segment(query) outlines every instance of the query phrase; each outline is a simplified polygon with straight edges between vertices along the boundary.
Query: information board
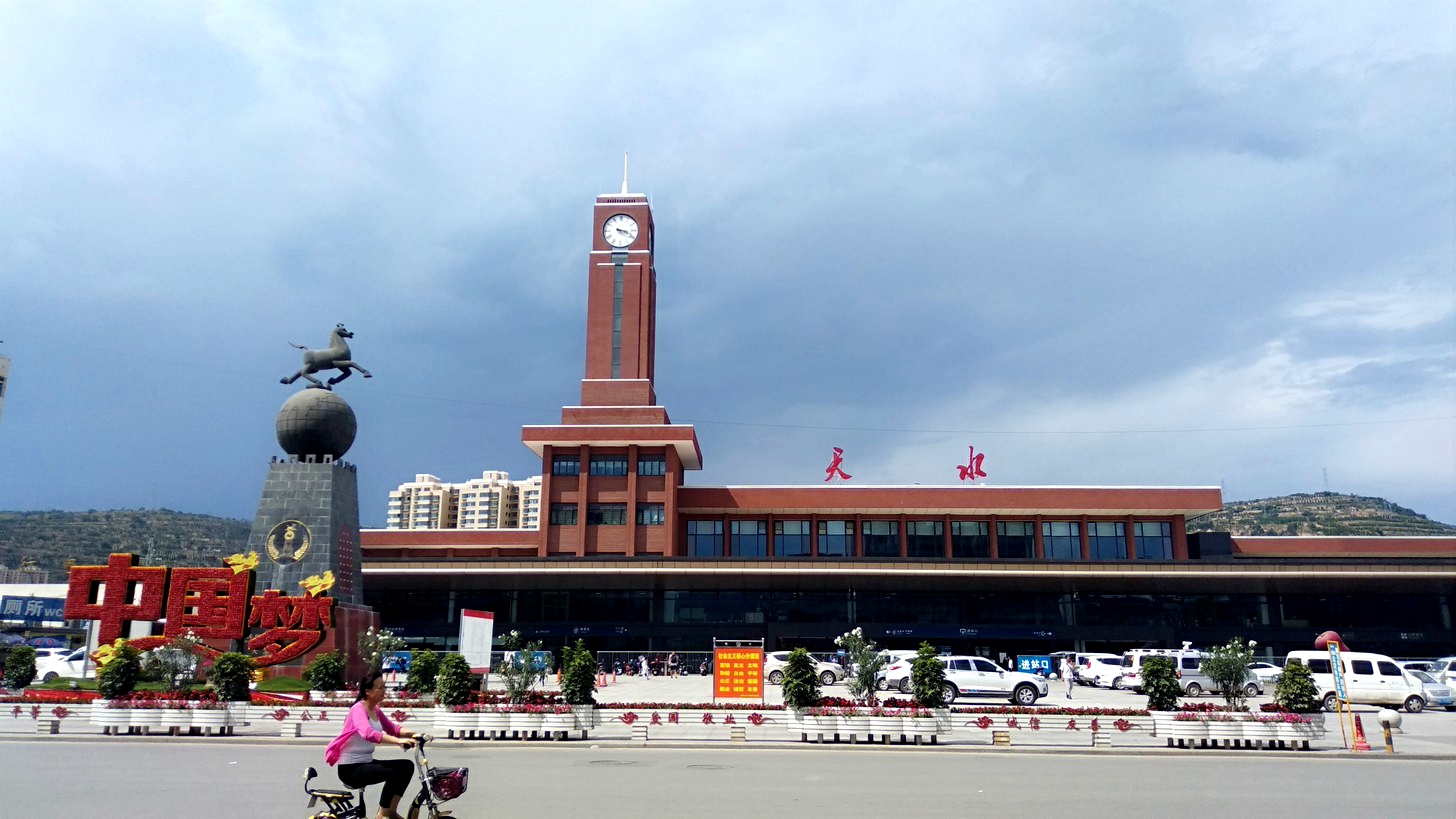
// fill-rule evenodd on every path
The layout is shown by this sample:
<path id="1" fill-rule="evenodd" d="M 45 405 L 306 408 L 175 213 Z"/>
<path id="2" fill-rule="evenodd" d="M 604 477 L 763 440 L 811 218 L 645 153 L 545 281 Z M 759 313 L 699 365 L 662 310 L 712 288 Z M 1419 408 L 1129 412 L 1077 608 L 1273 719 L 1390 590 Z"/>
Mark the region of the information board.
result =
<path id="1" fill-rule="evenodd" d="M 1051 660 L 1049 655 L 1017 655 L 1017 670 L 1021 672 L 1049 676 L 1051 672 Z"/>
<path id="2" fill-rule="evenodd" d="M 1345 685 L 1339 647 L 1338 643 L 1331 641 L 1328 645 L 1330 656 L 1331 669 L 1335 685 L 1335 691 L 1337 698 L 1343 701 L 1348 701 Z"/>
<path id="3" fill-rule="evenodd" d="M 11 596 L 0 597 L 0 620 L 19 621 L 27 623 L 64 622 L 65 598 L 46 598 Z"/>
<path id="4" fill-rule="evenodd" d="M 742 699 L 761 700 L 763 696 L 763 669 L 764 653 L 762 648 L 736 647 L 717 647 L 714 651 L 714 699 Z"/>
<path id="5" fill-rule="evenodd" d="M 489 673 L 494 624 L 492 612 L 462 609 L 461 613 L 459 639 L 460 643 L 460 652 L 469 664 L 473 673 L 482 674 Z"/>

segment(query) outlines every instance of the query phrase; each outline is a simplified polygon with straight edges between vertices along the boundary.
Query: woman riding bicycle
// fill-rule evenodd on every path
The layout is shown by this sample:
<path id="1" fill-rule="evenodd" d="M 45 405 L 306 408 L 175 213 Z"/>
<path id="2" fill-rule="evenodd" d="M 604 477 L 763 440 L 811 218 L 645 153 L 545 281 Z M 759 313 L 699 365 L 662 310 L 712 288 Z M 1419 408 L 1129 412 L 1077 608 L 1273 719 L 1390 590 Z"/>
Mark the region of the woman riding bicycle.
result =
<path id="1" fill-rule="evenodd" d="M 414 747 L 416 734 L 400 728 L 378 708 L 387 693 L 382 672 L 373 672 L 360 680 L 358 697 L 350 709 L 342 731 L 325 750 L 325 761 L 330 765 L 338 764 L 338 777 L 343 784 L 352 789 L 361 789 L 371 784 L 384 783 L 376 819 L 404 819 L 397 811 L 400 800 L 414 773 L 414 764 L 408 759 L 373 761 L 375 745 L 388 744 L 407 749 Z"/>

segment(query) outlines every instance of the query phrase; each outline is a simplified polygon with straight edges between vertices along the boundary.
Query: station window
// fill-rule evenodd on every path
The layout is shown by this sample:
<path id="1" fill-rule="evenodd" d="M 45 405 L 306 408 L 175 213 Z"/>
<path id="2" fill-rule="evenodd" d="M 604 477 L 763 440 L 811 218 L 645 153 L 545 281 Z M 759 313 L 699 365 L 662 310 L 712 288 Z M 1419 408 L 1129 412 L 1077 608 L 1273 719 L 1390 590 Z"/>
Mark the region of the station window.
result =
<path id="1" fill-rule="evenodd" d="M 964 559 L 984 559 L 990 557 L 989 528 L 986 521 L 951 521 L 951 537 L 952 557 Z"/>
<path id="2" fill-rule="evenodd" d="M 578 506 L 573 503 L 551 503 L 549 521 L 550 525 L 577 525 Z"/>
<path id="3" fill-rule="evenodd" d="M 1046 558 L 1052 560 L 1081 560 L 1080 524 L 1075 521 L 1044 521 L 1042 525 L 1043 544 Z"/>
<path id="4" fill-rule="evenodd" d="M 1167 522 L 1133 522 L 1136 553 L 1137 559 L 1162 560 L 1171 560 L 1173 556 L 1171 529 L 1171 524 Z"/>
<path id="5" fill-rule="evenodd" d="M 1001 558 L 1010 558 L 1029 559 L 1034 557 L 1035 550 L 1033 521 L 998 521 L 996 525 L 997 529 L 998 553 Z"/>
<path id="6" fill-rule="evenodd" d="M 1088 522 L 1089 553 L 1092 560 L 1113 560 L 1126 559 L 1127 553 L 1125 531 L 1125 524 L 1121 522 Z"/>
<path id="7" fill-rule="evenodd" d="M 944 529 L 942 521 L 906 521 L 906 536 L 907 556 L 914 558 L 942 558 L 944 554 Z"/>
<path id="8" fill-rule="evenodd" d="M 663 504 L 639 504 L 637 508 L 636 519 L 637 524 L 642 525 L 662 525 L 665 521 L 665 513 Z"/>
<path id="9" fill-rule="evenodd" d="M 588 504 L 587 525 L 626 525 L 626 504 Z"/>
<path id="10" fill-rule="evenodd" d="M 659 456 L 651 456 L 647 457 L 639 457 L 637 464 L 637 474 L 640 476 L 664 476 L 666 473 L 666 461 L 665 457 Z"/>
<path id="11" fill-rule="evenodd" d="M 808 557 L 811 553 L 811 538 L 810 521 L 806 520 L 779 520 L 774 523 L 774 552 L 777 557 Z"/>
<path id="12" fill-rule="evenodd" d="M 723 528 L 721 520 L 688 520 L 686 524 L 688 555 L 694 557 L 721 557 L 723 553 Z"/>
<path id="13" fill-rule="evenodd" d="M 767 557 L 767 523 L 761 520 L 736 520 L 730 522 L 730 535 L 729 554 L 736 557 Z"/>
<path id="14" fill-rule="evenodd" d="M 552 462 L 552 475 L 563 476 L 577 476 L 580 472 L 580 461 L 579 456 L 555 456 Z"/>
<path id="15" fill-rule="evenodd" d="M 864 557 L 898 557 L 900 553 L 899 546 L 899 538 L 898 521 L 871 520 L 861 522 L 861 529 Z"/>
<path id="16" fill-rule="evenodd" d="M 626 476 L 628 461 L 625 456 L 595 456 L 590 459 L 589 466 L 589 476 Z"/>
<path id="17" fill-rule="evenodd" d="M 818 554 L 822 557 L 846 557 L 852 555 L 854 544 L 854 522 L 841 520 L 833 521 L 820 520 L 818 524 Z"/>

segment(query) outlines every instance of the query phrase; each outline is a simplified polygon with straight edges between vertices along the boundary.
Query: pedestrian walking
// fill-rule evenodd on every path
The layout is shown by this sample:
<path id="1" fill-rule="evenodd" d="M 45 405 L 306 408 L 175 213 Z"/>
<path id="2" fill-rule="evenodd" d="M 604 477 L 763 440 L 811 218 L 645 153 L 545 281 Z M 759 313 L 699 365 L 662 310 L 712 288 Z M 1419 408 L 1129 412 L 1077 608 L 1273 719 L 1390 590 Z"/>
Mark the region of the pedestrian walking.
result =
<path id="1" fill-rule="evenodd" d="M 675 651 L 670 653 L 667 663 L 669 676 L 675 678 L 679 676 L 679 657 Z"/>
<path id="2" fill-rule="evenodd" d="M 651 672 L 649 663 L 645 655 L 639 655 L 638 659 L 640 668 L 640 675 L 646 678 L 651 678 Z"/>
<path id="3" fill-rule="evenodd" d="M 1074 668 L 1069 654 L 1061 659 L 1060 673 L 1066 684 L 1066 698 L 1071 700 L 1074 677 Z"/>

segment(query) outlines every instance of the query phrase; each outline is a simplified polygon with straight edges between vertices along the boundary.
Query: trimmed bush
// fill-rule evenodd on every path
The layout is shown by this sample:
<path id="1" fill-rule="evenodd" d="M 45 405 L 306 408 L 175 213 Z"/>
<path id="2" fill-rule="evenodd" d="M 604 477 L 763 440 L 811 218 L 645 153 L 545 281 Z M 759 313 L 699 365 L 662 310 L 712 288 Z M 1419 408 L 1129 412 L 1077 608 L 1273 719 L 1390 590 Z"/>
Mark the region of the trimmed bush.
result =
<path id="1" fill-rule="evenodd" d="M 1321 710 L 1322 706 L 1317 689 L 1308 666 L 1298 659 L 1291 659 L 1284 668 L 1275 690 L 1275 701 L 1286 710 L 1301 714 L 1315 713 Z"/>
<path id="2" fill-rule="evenodd" d="M 252 675 L 257 666 L 255 661 L 247 655 L 236 652 L 226 652 L 216 657 L 207 673 L 208 680 L 220 700 L 231 702 L 246 702 L 250 700 L 250 683 Z"/>
<path id="3" fill-rule="evenodd" d="M 12 648 L 5 657 L 4 672 L 4 680 L 6 687 L 17 689 L 26 687 L 35 679 L 37 670 L 35 661 L 36 655 L 35 649 L 26 645 L 19 645 Z"/>
<path id="4" fill-rule="evenodd" d="M 938 659 L 935 649 L 927 642 L 922 642 L 918 649 L 911 671 L 911 680 L 914 699 L 924 708 L 945 708 L 945 664 Z"/>
<path id="5" fill-rule="evenodd" d="M 406 677 L 404 688 L 411 693 L 420 694 L 430 693 L 434 690 L 440 665 L 439 657 L 432 651 L 420 650 L 411 653 L 409 668 Z"/>
<path id="6" fill-rule="evenodd" d="M 805 648 L 796 648 L 791 651 L 785 665 L 782 689 L 785 706 L 796 710 L 816 706 L 820 698 L 820 685 L 815 662 Z"/>
<path id="7" fill-rule="evenodd" d="M 131 693 L 138 683 L 141 666 L 141 653 L 124 640 L 118 640 L 114 645 L 113 653 L 109 661 L 99 669 L 97 676 L 97 690 L 103 698 L 112 699 Z"/>
<path id="8" fill-rule="evenodd" d="M 335 650 L 317 655 L 307 664 L 303 676 L 313 691 L 342 691 L 345 687 L 345 657 L 341 651 Z"/>
<path id="9" fill-rule="evenodd" d="M 1173 660 L 1169 657 L 1149 656 L 1142 659 L 1143 692 L 1148 698 L 1147 710 L 1152 711 L 1176 711 L 1182 690 L 1178 682 Z"/>
<path id="10" fill-rule="evenodd" d="M 582 705 L 593 704 L 597 675 L 596 662 L 590 651 L 586 649 L 583 641 L 579 639 L 574 646 L 566 645 L 563 650 L 563 659 L 561 689 L 564 701 L 570 705 Z"/>
<path id="11" fill-rule="evenodd" d="M 474 677 L 467 662 L 461 654 L 449 653 L 444 656 L 439 665 L 439 671 L 436 677 L 436 704 L 445 706 L 462 705 L 469 701 L 474 685 Z"/>

